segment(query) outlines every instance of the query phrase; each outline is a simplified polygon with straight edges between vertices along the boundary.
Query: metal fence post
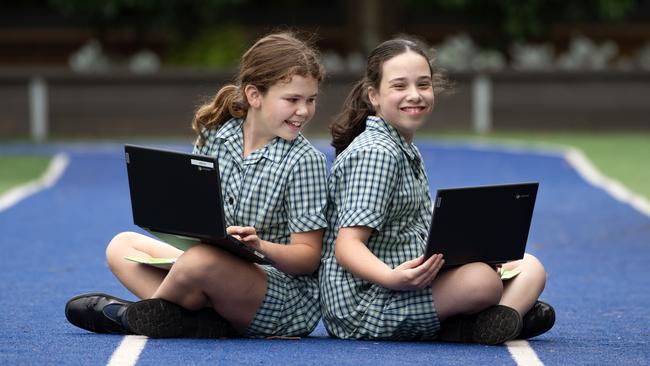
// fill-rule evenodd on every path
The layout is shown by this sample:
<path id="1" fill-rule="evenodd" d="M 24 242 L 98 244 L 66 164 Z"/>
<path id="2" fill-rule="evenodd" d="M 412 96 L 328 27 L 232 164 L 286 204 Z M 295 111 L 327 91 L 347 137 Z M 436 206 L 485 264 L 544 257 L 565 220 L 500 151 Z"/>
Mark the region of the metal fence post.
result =
<path id="1" fill-rule="evenodd" d="M 46 140 L 48 133 L 48 94 L 47 85 L 44 79 L 38 75 L 30 79 L 29 86 L 29 98 L 30 120 L 30 129 L 32 140 L 36 142 L 42 142 Z"/>
<path id="2" fill-rule="evenodd" d="M 482 134 L 489 133 L 492 128 L 492 88 L 490 78 L 484 74 L 478 74 L 473 78 L 472 89 L 473 94 L 472 101 L 472 120 L 473 128 L 476 133 Z"/>

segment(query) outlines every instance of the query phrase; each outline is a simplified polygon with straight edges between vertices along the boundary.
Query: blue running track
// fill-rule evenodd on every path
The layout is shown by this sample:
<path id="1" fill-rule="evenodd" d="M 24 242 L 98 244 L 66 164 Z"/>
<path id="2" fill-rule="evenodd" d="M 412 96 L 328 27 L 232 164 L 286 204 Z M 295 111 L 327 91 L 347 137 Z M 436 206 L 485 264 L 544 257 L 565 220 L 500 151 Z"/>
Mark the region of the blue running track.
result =
<path id="1" fill-rule="evenodd" d="M 584 364 L 650 365 L 650 218 L 615 200 L 603 191 L 587 184 L 558 154 L 516 153 L 497 148 L 482 148 L 422 141 L 419 145 L 425 160 L 432 190 L 445 187 L 526 181 L 540 181 L 540 188 L 527 250 L 542 260 L 549 274 L 547 286 L 542 298 L 554 305 L 557 312 L 557 324 L 550 332 L 528 342 L 539 358 L 545 365 Z M 121 145 L 92 145 L 0 146 L 0 154 L 44 154 L 65 153 L 71 159 L 68 168 L 55 186 L 32 196 L 0 213 L 0 365 L 43 364 L 101 365 L 107 363 L 122 340 L 121 336 L 92 334 L 67 324 L 63 311 L 66 299 L 83 292 L 100 291 L 134 299 L 111 274 L 104 261 L 104 248 L 113 235 L 123 230 L 137 230 L 132 223 L 126 176 Z M 516 364 L 506 347 L 415 342 L 342 341 L 328 338 L 322 324 L 310 337 L 299 340 L 148 340 L 138 360 L 137 365 L 183 364 L 192 365 L 236 364 L 323 365 L 351 365 Z M 332 156 L 331 150 L 323 143 L 318 146 Z"/>

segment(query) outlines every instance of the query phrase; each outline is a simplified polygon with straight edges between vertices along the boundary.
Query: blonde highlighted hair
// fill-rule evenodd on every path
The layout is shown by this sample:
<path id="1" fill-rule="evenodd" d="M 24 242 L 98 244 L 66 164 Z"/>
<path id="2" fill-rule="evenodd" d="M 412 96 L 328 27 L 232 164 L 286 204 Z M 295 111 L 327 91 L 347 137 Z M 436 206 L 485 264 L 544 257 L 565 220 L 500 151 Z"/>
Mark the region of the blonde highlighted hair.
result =
<path id="1" fill-rule="evenodd" d="M 211 101 L 199 107 L 196 112 L 192 122 L 192 127 L 198 136 L 197 145 L 202 146 L 205 142 L 204 130 L 209 129 L 217 129 L 224 123 L 232 118 L 245 118 L 248 110 L 249 106 L 243 91 L 247 85 L 255 86 L 262 94 L 266 93 L 271 86 L 279 82 L 289 82 L 294 75 L 305 77 L 312 77 L 320 83 L 325 78 L 325 70 L 319 60 L 319 53 L 305 41 L 299 39 L 292 33 L 285 32 L 270 34 L 260 39 L 244 53 L 241 59 L 238 76 L 234 84 L 226 85 L 219 90 Z"/>

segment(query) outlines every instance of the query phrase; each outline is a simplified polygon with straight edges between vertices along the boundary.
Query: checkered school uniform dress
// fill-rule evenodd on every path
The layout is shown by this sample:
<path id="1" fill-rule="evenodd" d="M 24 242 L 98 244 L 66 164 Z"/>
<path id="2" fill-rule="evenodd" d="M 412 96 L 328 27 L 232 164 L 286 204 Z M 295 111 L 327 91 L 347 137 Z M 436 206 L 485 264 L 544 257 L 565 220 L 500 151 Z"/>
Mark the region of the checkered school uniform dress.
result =
<path id="1" fill-rule="evenodd" d="M 194 148 L 194 153 L 218 157 L 227 226 L 251 226 L 255 228 L 259 237 L 270 242 L 288 244 L 291 232 L 303 232 L 325 228 L 327 224 L 325 217 L 327 164 L 324 155 L 316 149 L 301 135 L 291 142 L 277 137 L 262 148 L 243 158 L 243 140 L 242 119 L 232 119 L 217 130 L 207 130 L 205 146 Z M 283 273 L 271 266 L 260 266 L 267 272 L 268 288 L 264 300 L 247 332 L 249 337 L 262 337 L 274 335 L 297 336 L 307 336 L 316 326 L 321 316 L 317 275 L 295 276 Z"/>
<path id="2" fill-rule="evenodd" d="M 424 249 L 432 212 L 431 198 L 427 179 L 420 153 L 415 146 L 406 142 L 396 129 L 378 117 L 370 116 L 366 121 L 367 127 L 333 163 L 328 183 L 328 203 L 327 214 L 329 225 L 325 235 L 320 275 L 321 295 L 324 323 L 329 334 L 341 338 L 366 339 L 395 339 L 408 340 L 433 338 L 439 329 L 439 322 L 432 298 L 431 287 L 416 291 L 394 291 L 361 279 L 348 272 L 338 264 L 334 255 L 334 246 L 337 233 L 340 227 L 364 226 L 374 229 L 367 244 L 371 252 L 392 268 L 421 255 Z"/>

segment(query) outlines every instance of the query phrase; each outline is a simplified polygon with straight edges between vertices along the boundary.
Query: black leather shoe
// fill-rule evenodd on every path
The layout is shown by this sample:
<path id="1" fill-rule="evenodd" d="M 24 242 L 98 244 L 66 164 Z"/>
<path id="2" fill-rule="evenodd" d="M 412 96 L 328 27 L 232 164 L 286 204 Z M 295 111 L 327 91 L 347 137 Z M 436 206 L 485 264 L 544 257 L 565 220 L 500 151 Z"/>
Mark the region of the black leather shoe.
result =
<path id="1" fill-rule="evenodd" d="M 134 334 L 122 325 L 120 321 L 116 318 L 116 314 L 120 314 L 124 312 L 124 308 L 133 302 L 125 300 L 103 293 L 89 293 L 73 297 L 66 303 L 65 310 L 65 314 L 68 321 L 72 324 L 80 328 L 97 333 L 124 334 Z"/>
<path id="2" fill-rule="evenodd" d="M 443 341 L 452 342 L 477 343 L 491 345 L 501 344 L 516 337 L 520 332 L 522 328 L 522 319 L 518 312 L 512 308 L 501 305 L 495 305 L 484 310 L 476 314 L 468 315 L 459 315 L 451 317 L 442 322 L 441 327 L 437 339 Z"/>
<path id="3" fill-rule="evenodd" d="M 196 311 L 190 311 L 174 303 L 161 299 L 149 299 L 136 302 L 128 306 L 125 315 L 125 320 L 129 328 L 136 333 L 153 338 L 218 338 L 239 336 L 229 322 L 211 308 L 206 308 Z"/>
<path id="4" fill-rule="evenodd" d="M 522 330 L 517 338 L 522 339 L 527 339 L 535 337 L 544 333 L 551 329 L 555 322 L 555 309 L 549 304 L 538 300 L 533 306 L 523 317 Z"/>

